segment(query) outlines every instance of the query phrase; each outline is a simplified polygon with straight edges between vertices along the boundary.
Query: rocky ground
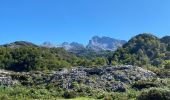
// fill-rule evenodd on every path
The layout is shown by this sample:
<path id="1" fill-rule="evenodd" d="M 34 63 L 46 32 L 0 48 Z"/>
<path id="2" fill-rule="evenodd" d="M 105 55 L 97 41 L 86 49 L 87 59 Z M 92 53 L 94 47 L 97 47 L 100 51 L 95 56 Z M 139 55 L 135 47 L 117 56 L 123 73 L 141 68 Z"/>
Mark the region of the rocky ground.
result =
<path id="1" fill-rule="evenodd" d="M 2 85 L 9 86 L 17 84 L 28 85 L 26 86 L 33 85 L 33 84 L 36 85 L 47 84 L 45 85 L 52 84 L 57 84 L 54 86 L 69 90 L 74 89 L 74 84 L 83 84 L 92 88 L 99 89 L 101 89 L 105 91 L 117 91 L 122 92 L 126 91 L 126 85 L 134 83 L 136 81 L 142 80 L 146 80 L 150 78 L 157 77 L 155 73 L 152 72 L 139 67 L 127 65 L 123 65 L 121 66 L 108 66 L 91 68 L 77 67 L 70 69 L 62 69 L 59 71 L 52 71 L 48 73 L 38 72 L 20 72 L 22 73 L 17 72 L 13 72 L 4 70 L 0 70 L 0 84 Z"/>

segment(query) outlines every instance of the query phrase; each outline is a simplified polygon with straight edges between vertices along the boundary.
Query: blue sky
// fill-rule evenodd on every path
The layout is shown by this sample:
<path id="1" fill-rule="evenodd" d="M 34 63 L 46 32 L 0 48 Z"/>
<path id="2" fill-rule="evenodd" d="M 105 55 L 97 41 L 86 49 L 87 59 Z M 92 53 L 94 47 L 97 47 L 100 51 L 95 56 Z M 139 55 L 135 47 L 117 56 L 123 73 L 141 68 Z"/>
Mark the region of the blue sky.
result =
<path id="1" fill-rule="evenodd" d="M 82 43 L 87 44 L 89 39 L 94 35 L 105 36 L 109 36 L 114 38 L 127 40 L 131 38 L 131 37 L 140 33 L 146 32 L 153 33 L 158 36 L 161 37 L 165 35 L 170 35 L 170 0 L 0 0 L 0 44 L 12 42 L 17 40 L 21 40 L 30 41 L 34 43 L 40 44 L 44 42 L 44 41 L 48 41 L 54 43 L 60 43 L 66 41 L 71 42 L 73 41 Z"/>

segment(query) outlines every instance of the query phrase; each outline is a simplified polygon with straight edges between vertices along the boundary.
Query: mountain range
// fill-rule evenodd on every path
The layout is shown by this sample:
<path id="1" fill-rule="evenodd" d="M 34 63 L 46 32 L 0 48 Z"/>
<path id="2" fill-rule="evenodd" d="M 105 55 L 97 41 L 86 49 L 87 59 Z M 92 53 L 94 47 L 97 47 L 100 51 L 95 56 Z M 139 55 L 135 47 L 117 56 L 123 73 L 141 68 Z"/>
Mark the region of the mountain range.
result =
<path id="1" fill-rule="evenodd" d="M 104 37 L 95 36 L 93 37 L 89 40 L 89 42 L 86 46 L 82 44 L 75 42 L 70 43 L 66 42 L 61 43 L 63 44 L 57 45 L 53 44 L 49 42 L 45 42 L 40 46 L 52 48 L 53 47 L 61 47 L 70 52 L 77 52 L 84 51 L 88 50 L 96 52 L 105 51 L 114 51 L 118 49 L 116 48 L 123 47 L 121 46 L 127 42 L 123 40 L 120 40 L 109 37 L 103 36 Z M 3 46 L 13 48 L 15 48 L 23 46 L 39 46 L 30 42 L 22 41 L 17 41 L 12 43 L 11 43 L 3 45 Z"/>
<path id="2" fill-rule="evenodd" d="M 104 37 L 95 36 L 93 37 L 91 38 L 93 39 L 90 39 L 88 44 L 85 46 L 82 44 L 74 42 L 71 43 L 65 42 L 59 46 L 61 46 L 62 47 L 66 49 L 64 50 L 70 51 L 85 50 L 91 50 L 96 52 L 103 51 L 108 51 L 106 50 L 111 51 L 115 51 L 117 48 L 122 46 L 122 45 L 126 43 L 126 41 L 122 40 L 115 39 L 110 37 L 102 36 Z"/>

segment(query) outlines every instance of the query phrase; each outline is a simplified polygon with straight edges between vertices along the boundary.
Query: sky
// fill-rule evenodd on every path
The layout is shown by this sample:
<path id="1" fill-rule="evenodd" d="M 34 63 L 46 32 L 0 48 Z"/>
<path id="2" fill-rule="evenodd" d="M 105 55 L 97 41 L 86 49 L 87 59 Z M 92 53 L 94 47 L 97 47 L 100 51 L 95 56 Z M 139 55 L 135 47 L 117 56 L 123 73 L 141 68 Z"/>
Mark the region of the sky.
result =
<path id="1" fill-rule="evenodd" d="M 128 40 L 132 37 L 138 34 L 146 32 L 151 33 L 159 37 L 170 35 L 170 0 L 0 0 L 0 44 L 10 43 L 16 41 L 29 41 L 37 44 L 41 44 L 46 41 L 57 44 L 64 42 L 78 42 L 83 44 L 87 44 L 89 39 L 94 35 L 103 36 L 107 36 L 118 39 L 124 40 Z"/>

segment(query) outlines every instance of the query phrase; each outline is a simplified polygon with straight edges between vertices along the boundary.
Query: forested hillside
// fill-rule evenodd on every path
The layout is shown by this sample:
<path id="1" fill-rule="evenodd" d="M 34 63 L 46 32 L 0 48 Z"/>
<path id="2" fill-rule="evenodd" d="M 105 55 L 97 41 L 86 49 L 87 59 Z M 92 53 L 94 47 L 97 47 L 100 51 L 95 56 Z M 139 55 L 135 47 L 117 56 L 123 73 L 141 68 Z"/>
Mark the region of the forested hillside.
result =
<path id="1" fill-rule="evenodd" d="M 118 50 L 114 52 L 112 51 L 104 51 L 96 52 L 92 50 L 79 50 L 72 52 L 68 52 L 62 48 L 51 48 L 39 46 L 29 42 L 22 41 L 18 41 L 13 43 L 2 45 L 0 47 L 0 68 L 11 70 L 20 71 L 42 70 L 57 70 L 60 68 L 69 68 L 75 66 L 101 66 L 109 64 L 110 65 L 118 65 L 122 64 L 129 65 L 136 65 L 141 67 L 148 66 L 153 66 L 161 68 L 165 68 L 164 67 L 168 69 L 170 64 L 170 37 L 168 36 L 162 37 L 164 38 L 159 38 L 151 34 L 143 33 L 145 34 L 140 34 L 136 36 L 131 39 L 122 47 L 118 48 Z"/>
<path id="2" fill-rule="evenodd" d="M 120 48 L 116 51 L 115 52 L 113 56 L 113 62 L 117 62 L 119 64 L 124 64 L 137 65 L 143 67 L 141 66 L 146 66 L 146 65 L 150 66 L 150 65 L 158 67 L 163 67 L 169 64 L 170 56 L 170 37 L 168 36 L 166 36 L 162 38 L 161 39 L 151 34 L 143 33 L 145 34 L 140 34 L 136 36 L 131 39 L 121 48 Z"/>
<path id="3" fill-rule="evenodd" d="M 31 43 L 21 41 L 19 42 L 15 42 L 10 44 L 4 45 L 0 47 L 0 68 L 9 70 L 18 71 L 22 71 L 41 70 L 39 71 L 46 70 L 59 70 L 59 68 L 69 68 L 75 66 L 95 66 L 106 65 L 107 63 L 105 58 L 103 57 L 92 56 L 88 58 L 92 58 L 90 59 L 86 59 L 89 57 L 83 56 L 79 57 L 73 54 L 68 52 L 62 48 L 49 48 L 37 46 Z M 92 54 L 94 55 L 93 52 Z"/>

